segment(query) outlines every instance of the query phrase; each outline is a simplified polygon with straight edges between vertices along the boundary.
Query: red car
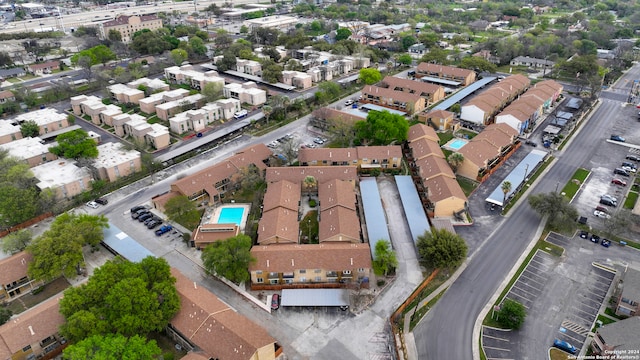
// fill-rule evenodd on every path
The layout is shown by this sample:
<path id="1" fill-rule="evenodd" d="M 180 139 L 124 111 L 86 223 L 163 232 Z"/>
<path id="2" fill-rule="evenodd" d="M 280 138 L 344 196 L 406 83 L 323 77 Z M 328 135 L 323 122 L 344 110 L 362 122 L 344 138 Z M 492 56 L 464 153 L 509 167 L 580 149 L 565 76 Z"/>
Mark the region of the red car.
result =
<path id="1" fill-rule="evenodd" d="M 276 310 L 279 308 L 280 304 L 280 298 L 278 294 L 273 294 L 272 297 L 271 305 L 271 309 Z"/>
<path id="2" fill-rule="evenodd" d="M 614 184 L 618 185 L 623 186 L 623 187 L 627 185 L 628 184 L 624 181 L 620 179 L 615 178 L 613 179 L 612 179 L 611 183 Z"/>

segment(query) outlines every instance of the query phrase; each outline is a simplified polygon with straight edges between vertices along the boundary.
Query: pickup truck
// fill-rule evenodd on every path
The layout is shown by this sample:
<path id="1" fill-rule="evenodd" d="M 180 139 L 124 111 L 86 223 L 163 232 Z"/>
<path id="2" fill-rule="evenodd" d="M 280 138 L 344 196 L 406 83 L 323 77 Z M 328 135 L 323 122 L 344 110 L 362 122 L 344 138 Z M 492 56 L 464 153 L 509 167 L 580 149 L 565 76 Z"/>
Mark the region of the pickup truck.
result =
<path id="1" fill-rule="evenodd" d="M 155 232 L 156 236 L 160 236 L 172 230 L 173 229 L 172 225 L 168 224 L 164 225 L 157 230 Z"/>

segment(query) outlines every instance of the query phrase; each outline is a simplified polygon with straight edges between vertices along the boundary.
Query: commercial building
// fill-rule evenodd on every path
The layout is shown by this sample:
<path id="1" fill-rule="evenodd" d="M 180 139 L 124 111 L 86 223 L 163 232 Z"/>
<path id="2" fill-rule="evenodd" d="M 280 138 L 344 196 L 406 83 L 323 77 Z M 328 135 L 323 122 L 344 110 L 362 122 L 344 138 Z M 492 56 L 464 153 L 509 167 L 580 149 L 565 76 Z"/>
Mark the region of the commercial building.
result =
<path id="1" fill-rule="evenodd" d="M 98 146 L 99 155 L 94 161 L 94 165 L 98 172 L 100 179 L 113 182 L 121 177 L 125 177 L 141 170 L 141 156 L 139 151 L 133 150 L 126 150 L 122 144 L 120 143 L 109 142 Z"/>
<path id="2" fill-rule="evenodd" d="M 633 358 L 640 348 L 640 340 L 637 335 L 640 331 L 640 317 L 634 315 L 633 317 L 602 326 L 596 329 L 596 332 L 591 343 L 591 347 L 593 354 L 603 359 L 626 359 Z"/>
<path id="3" fill-rule="evenodd" d="M 145 15 L 135 16 L 119 15 L 113 20 L 103 22 L 98 25 L 99 34 L 101 39 L 108 39 L 110 30 L 113 30 L 119 32 L 123 43 L 129 43 L 132 39 L 134 34 L 138 31 L 146 29 L 154 31 L 163 27 L 162 20 L 155 15 Z"/>
<path id="4" fill-rule="evenodd" d="M 235 83 L 231 83 L 224 86 L 223 91 L 223 96 L 227 98 L 231 98 L 240 100 L 240 102 L 256 106 L 257 105 L 261 105 L 265 103 L 267 99 L 266 96 L 267 96 L 266 91 L 258 88 L 256 82 L 246 82 L 242 84 Z"/>
<path id="5" fill-rule="evenodd" d="M 4 144 L 0 144 L 0 149 L 8 151 L 9 155 L 24 161 L 31 167 L 37 166 L 50 161 L 57 159 L 57 156 L 49 151 L 49 146 L 43 144 L 43 142 L 40 138 L 36 137 L 35 138 L 27 137 Z"/>
<path id="6" fill-rule="evenodd" d="M 41 190 L 50 189 L 55 195 L 56 199 L 69 199 L 85 191 L 90 189 L 91 176 L 85 168 L 80 168 L 76 166 L 74 161 L 63 159 L 59 159 L 55 161 L 50 162 L 31 168 L 35 178 L 39 181 L 36 185 Z"/>
<path id="7" fill-rule="evenodd" d="M 275 15 L 252 19 L 244 20 L 243 25 L 247 27 L 250 32 L 258 28 L 269 28 L 276 29 L 280 30 L 284 32 L 289 29 L 295 27 L 300 21 L 298 18 L 289 16 L 279 15 Z"/>

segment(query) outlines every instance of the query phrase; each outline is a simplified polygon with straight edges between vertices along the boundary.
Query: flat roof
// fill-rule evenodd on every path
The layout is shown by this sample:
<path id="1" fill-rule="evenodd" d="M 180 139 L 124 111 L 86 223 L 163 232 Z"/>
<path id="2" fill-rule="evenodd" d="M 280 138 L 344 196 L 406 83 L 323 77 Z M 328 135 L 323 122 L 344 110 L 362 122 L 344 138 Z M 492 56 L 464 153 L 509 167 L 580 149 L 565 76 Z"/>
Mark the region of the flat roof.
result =
<path id="1" fill-rule="evenodd" d="M 393 114 L 395 114 L 404 116 L 408 113 L 397 110 L 388 108 L 374 104 L 370 104 L 369 103 L 362 105 L 362 109 L 363 108 L 368 110 L 381 111 L 379 112 L 386 111 Z"/>
<path id="2" fill-rule="evenodd" d="M 10 155 L 14 156 L 21 159 L 27 159 L 49 153 L 49 146 L 45 145 L 41 143 L 42 140 L 38 137 L 32 138 L 28 137 L 20 139 L 4 144 L 0 145 L 0 149 L 4 149 L 8 151 Z"/>
<path id="3" fill-rule="evenodd" d="M 94 165 L 99 168 L 100 167 L 109 168 L 140 158 L 140 152 L 136 150 L 126 150 L 121 143 L 113 142 L 109 142 L 97 146 L 99 153 L 98 157 L 94 161 Z"/>
<path id="4" fill-rule="evenodd" d="M 279 82 L 273 83 L 269 83 L 263 80 L 262 78 L 248 74 L 232 70 L 228 70 L 223 72 L 225 73 L 234 76 L 242 78 L 246 80 L 250 80 L 259 83 L 275 87 L 283 90 L 290 91 L 295 90 L 297 87 L 289 85 Z"/>
<path id="5" fill-rule="evenodd" d="M 45 108 L 18 115 L 11 120 L 11 121 L 20 123 L 31 120 L 35 121 L 39 126 L 45 125 L 56 122 L 66 120 L 67 117 L 68 116 L 54 108 Z"/>
<path id="6" fill-rule="evenodd" d="M 552 125 L 548 125 L 544 128 L 543 132 L 545 133 L 552 134 L 554 135 L 559 133 L 562 129 L 559 127 Z"/>
<path id="7" fill-rule="evenodd" d="M 71 161 L 64 159 L 59 159 L 31 168 L 31 170 L 34 175 L 40 182 L 36 185 L 41 189 L 54 188 L 68 184 L 82 179 L 89 174 L 86 168 L 81 168 L 75 165 L 75 161 Z"/>
<path id="8" fill-rule="evenodd" d="M 419 79 L 424 82 L 436 83 L 445 85 L 456 86 L 460 86 L 462 82 L 449 80 L 434 77 L 424 76 Z"/>
<path id="9" fill-rule="evenodd" d="M 382 205 L 379 192 L 375 178 L 368 178 L 360 180 L 360 188 L 365 216 L 366 225 L 372 258 L 375 258 L 375 248 L 378 241 L 385 240 L 391 244 L 391 240 L 389 235 L 386 217 Z"/>
<path id="10" fill-rule="evenodd" d="M 350 306 L 348 289 L 283 289 L 282 292 L 281 306 Z"/>
<path id="11" fill-rule="evenodd" d="M 57 130 L 49 132 L 45 134 L 39 135 L 40 138 L 45 141 L 49 140 L 53 138 L 55 139 L 57 136 L 68 132 L 80 129 L 82 128 L 78 125 L 71 125 L 71 126 Z"/>
<path id="12" fill-rule="evenodd" d="M 139 262 L 149 256 L 155 257 L 155 255 L 126 234 L 112 223 L 110 221 L 109 226 L 110 227 L 103 230 L 104 235 L 104 239 L 102 242 L 105 247 L 117 255 L 119 255 L 128 260 L 134 262 Z"/>
<path id="13" fill-rule="evenodd" d="M 406 217 L 414 243 L 416 243 L 418 236 L 422 236 L 426 232 L 430 232 L 430 224 L 421 202 L 416 188 L 411 176 L 406 176 L 396 175 L 395 177 L 396 183 Z"/>
<path id="14" fill-rule="evenodd" d="M 526 176 L 527 177 L 536 170 L 541 161 L 547 156 L 547 152 L 539 150 L 532 150 L 506 177 L 494 190 L 491 194 L 485 201 L 502 207 L 505 196 L 501 186 L 505 181 L 509 181 L 511 184 L 511 191 L 506 196 L 507 199 L 522 186 Z"/>
<path id="15" fill-rule="evenodd" d="M 448 110 L 452 106 L 486 85 L 497 79 L 496 77 L 485 77 L 467 86 L 462 89 L 438 104 L 431 110 Z"/>

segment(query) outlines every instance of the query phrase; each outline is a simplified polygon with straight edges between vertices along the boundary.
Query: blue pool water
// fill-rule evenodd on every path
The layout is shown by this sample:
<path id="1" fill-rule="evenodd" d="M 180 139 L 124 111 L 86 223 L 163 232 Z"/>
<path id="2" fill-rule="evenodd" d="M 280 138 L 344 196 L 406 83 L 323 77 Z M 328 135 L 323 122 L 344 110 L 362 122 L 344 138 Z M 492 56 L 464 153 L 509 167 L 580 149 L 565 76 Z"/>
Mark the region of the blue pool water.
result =
<path id="1" fill-rule="evenodd" d="M 242 221 L 245 209 L 241 207 L 226 207 L 221 209 L 219 217 L 217 223 L 220 224 L 229 224 L 234 223 L 240 226 Z"/>
<path id="2" fill-rule="evenodd" d="M 468 143 L 467 142 L 466 140 L 459 139 L 455 139 L 453 140 L 447 144 L 447 147 L 452 148 L 450 149 L 458 150 Z"/>

